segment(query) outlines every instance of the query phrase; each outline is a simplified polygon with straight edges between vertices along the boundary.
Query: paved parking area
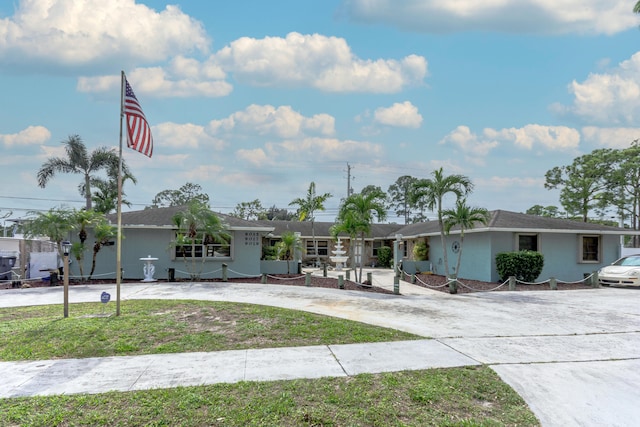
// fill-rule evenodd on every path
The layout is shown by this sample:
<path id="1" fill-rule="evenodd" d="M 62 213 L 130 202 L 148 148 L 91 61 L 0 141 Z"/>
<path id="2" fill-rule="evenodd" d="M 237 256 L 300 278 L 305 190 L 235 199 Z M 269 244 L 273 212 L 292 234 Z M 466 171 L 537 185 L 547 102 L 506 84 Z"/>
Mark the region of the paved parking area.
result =
<path id="1" fill-rule="evenodd" d="M 432 339 L 412 342 L 305 347 L 301 349 L 269 349 L 244 351 L 240 354 L 227 352 L 89 359 L 74 361 L 0 363 L 0 374 L 12 388 L 0 396 L 78 392 L 98 392 L 90 386 L 101 372 L 121 366 L 120 383 L 106 384 L 107 389 L 123 390 L 237 380 L 303 378 L 434 367 L 488 364 L 524 398 L 544 426 L 636 426 L 640 417 L 640 324 L 639 289 L 601 289 L 570 291 L 504 292 L 452 295 L 436 292 L 413 292 L 403 281 L 400 295 L 386 295 L 328 289 L 272 285 L 225 283 L 146 283 L 122 285 L 122 299 L 194 299 L 254 303 L 309 311 L 407 331 Z M 24 290 L 8 290 L 0 292 L 0 307 L 42 304 L 62 303 L 62 288 L 39 288 Z M 99 301 L 101 291 L 109 291 L 115 300 L 115 286 L 72 286 L 70 294 L 71 302 Z M 176 366 L 199 366 L 206 362 L 212 368 L 194 375 L 180 371 Z M 221 372 L 229 360 L 241 360 L 246 368 L 234 370 L 235 376 Z M 63 377 L 69 379 L 65 386 L 56 386 Z M 178 358 L 182 363 L 168 363 Z"/>

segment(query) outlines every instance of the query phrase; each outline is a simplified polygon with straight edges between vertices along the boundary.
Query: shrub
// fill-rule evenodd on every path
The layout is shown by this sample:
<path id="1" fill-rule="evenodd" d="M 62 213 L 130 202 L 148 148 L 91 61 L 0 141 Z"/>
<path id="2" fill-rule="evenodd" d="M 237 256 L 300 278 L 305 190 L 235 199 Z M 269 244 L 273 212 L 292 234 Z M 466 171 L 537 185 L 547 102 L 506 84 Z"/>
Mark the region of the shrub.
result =
<path id="1" fill-rule="evenodd" d="M 278 259 L 277 254 L 277 250 L 276 246 L 263 246 L 262 251 L 262 259 L 265 260 L 276 260 Z"/>
<path id="2" fill-rule="evenodd" d="M 517 280 L 528 282 L 534 282 L 542 272 L 544 261 L 543 255 L 539 252 L 526 250 L 528 251 L 510 252 L 497 253 L 496 258 L 496 267 L 502 281 L 507 280 L 509 276 L 515 276 Z"/>
<path id="3" fill-rule="evenodd" d="M 387 268 L 391 267 L 391 264 L 393 256 L 392 249 L 387 246 L 381 246 L 377 252 L 377 257 L 379 266 Z"/>
<path id="4" fill-rule="evenodd" d="M 428 259 L 429 253 L 429 246 L 426 242 L 422 241 L 421 242 L 417 242 L 414 246 L 412 251 L 413 253 L 414 260 L 419 261 L 424 261 Z"/>

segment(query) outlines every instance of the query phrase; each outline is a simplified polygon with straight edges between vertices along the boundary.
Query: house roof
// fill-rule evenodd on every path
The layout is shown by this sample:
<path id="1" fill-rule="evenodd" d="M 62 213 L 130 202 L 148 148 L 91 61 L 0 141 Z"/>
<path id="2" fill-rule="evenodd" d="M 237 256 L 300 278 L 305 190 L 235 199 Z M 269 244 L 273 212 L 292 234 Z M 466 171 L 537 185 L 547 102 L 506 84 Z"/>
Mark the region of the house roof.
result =
<path id="1" fill-rule="evenodd" d="M 185 210 L 185 206 L 170 206 L 172 207 L 151 208 L 137 211 L 123 212 L 121 218 L 123 227 L 130 228 L 176 228 L 172 220 L 177 213 Z M 273 230 L 273 227 L 266 227 L 256 223 L 255 221 L 249 221 L 227 215 L 220 213 L 216 213 L 222 222 L 227 225 L 230 230 L 239 230 L 248 229 L 269 232 Z M 117 223 L 117 214 L 108 214 L 107 219 L 113 224 Z"/>
<path id="2" fill-rule="evenodd" d="M 594 234 L 637 235 L 639 231 L 594 223 L 588 223 L 557 218 L 552 218 L 500 210 L 490 211 L 490 219 L 486 226 L 479 224 L 476 228 L 465 230 L 465 234 L 492 231 L 526 232 L 535 233 L 541 232 Z M 281 236 L 284 231 L 300 232 L 303 237 L 312 237 L 312 223 L 307 221 L 262 220 L 256 221 L 249 221 L 220 213 L 216 213 L 230 230 L 249 230 L 271 232 L 275 238 Z M 123 227 L 130 228 L 175 228 L 172 219 L 174 215 L 180 211 L 184 210 L 184 206 L 172 206 L 174 207 L 156 208 L 121 213 Z M 429 221 L 405 225 L 399 224 L 372 224 L 369 238 L 395 239 L 395 234 L 402 234 L 405 239 L 438 235 L 440 231 L 437 221 Z M 330 229 L 334 222 L 314 222 L 315 236 L 319 238 L 331 238 Z M 116 214 L 111 214 L 106 216 L 114 225 L 117 221 Z M 460 232 L 460 228 L 453 228 L 450 233 L 455 234 Z"/>
<path id="3" fill-rule="evenodd" d="M 270 226 L 274 227 L 272 234 L 276 237 L 280 236 L 286 231 L 299 232 L 302 236 L 309 237 L 315 233 L 316 238 L 332 238 L 330 228 L 336 223 L 332 222 L 314 222 L 313 229 L 311 221 L 296 221 L 274 220 L 262 220 L 260 221 L 254 221 L 264 226 Z M 395 235 L 396 231 L 403 227 L 403 225 L 393 224 L 372 224 L 369 236 L 378 238 L 390 235 Z"/>
<path id="4" fill-rule="evenodd" d="M 636 235 L 639 231 L 594 223 L 589 223 L 558 218 L 552 218 L 500 210 L 490 211 L 490 219 L 486 226 L 479 223 L 474 229 L 465 230 L 466 233 L 493 231 L 528 232 L 581 233 L 586 234 L 590 233 L 597 234 Z M 406 237 L 428 236 L 439 234 L 439 227 L 436 220 L 422 223 L 411 224 L 402 228 L 397 232 Z M 460 227 L 453 227 L 451 233 L 455 234 L 460 232 Z"/>

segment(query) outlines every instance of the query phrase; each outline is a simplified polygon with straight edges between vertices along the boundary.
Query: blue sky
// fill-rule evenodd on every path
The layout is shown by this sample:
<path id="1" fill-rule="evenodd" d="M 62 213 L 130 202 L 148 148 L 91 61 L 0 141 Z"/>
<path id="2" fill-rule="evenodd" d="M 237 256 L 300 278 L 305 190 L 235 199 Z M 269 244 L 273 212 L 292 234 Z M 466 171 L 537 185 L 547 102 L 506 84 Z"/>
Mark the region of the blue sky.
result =
<path id="1" fill-rule="evenodd" d="M 0 2 L 0 89 L 3 98 L 0 120 L 1 163 L 5 183 L 0 193 L 0 215 L 24 216 L 27 212 L 62 205 L 81 208 L 84 202 L 78 192 L 79 176 L 57 175 L 44 190 L 37 186 L 36 173 L 47 157 L 63 155 L 61 141 L 74 133 L 81 136 L 90 150 L 100 146 L 118 147 L 120 71 L 124 69 L 153 129 L 155 154 L 149 159 L 124 147 L 124 156 L 139 183 L 124 187 L 133 209 L 143 209 L 160 190 L 176 189 L 187 182 L 199 184 L 210 197 L 213 210 L 228 213 L 239 203 L 259 199 L 264 206 L 286 207 L 292 199 L 303 196 L 312 180 L 319 191 L 333 194 L 319 220 L 332 221 L 347 190 L 347 162 L 351 167 L 355 192 L 370 184 L 386 189 L 404 174 L 426 179 L 434 169 L 469 176 L 476 187 L 468 202 L 474 206 L 523 212 L 535 204 L 559 206 L 558 192 L 544 189 L 545 171 L 569 163 L 577 156 L 601 147 L 624 148 L 640 135 L 640 18 L 632 13 L 635 0 L 488 0 L 482 4 L 469 0 L 386 0 L 262 1 L 256 0 L 167 2 L 158 0 L 20 0 Z"/>

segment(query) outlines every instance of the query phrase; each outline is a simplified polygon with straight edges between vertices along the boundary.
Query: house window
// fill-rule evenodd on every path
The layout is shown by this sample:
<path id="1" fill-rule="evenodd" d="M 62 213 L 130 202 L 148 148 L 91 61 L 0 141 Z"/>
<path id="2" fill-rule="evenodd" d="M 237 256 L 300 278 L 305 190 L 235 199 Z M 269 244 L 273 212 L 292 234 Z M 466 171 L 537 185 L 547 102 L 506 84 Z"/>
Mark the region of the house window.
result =
<path id="1" fill-rule="evenodd" d="M 520 251 L 528 250 L 533 251 L 538 251 L 538 234 L 517 234 L 517 249 Z"/>
<path id="2" fill-rule="evenodd" d="M 317 240 L 318 256 L 328 256 L 328 250 L 329 242 L 326 240 Z M 306 240 L 306 252 L 307 256 L 316 256 L 315 251 L 314 240 Z"/>
<path id="3" fill-rule="evenodd" d="M 381 247 L 385 246 L 383 241 L 373 241 L 372 244 L 372 255 L 373 257 L 377 257 L 378 255 L 378 251 Z"/>
<path id="4" fill-rule="evenodd" d="M 199 239 L 197 239 L 195 244 L 175 245 L 175 258 L 204 258 L 229 258 L 231 255 L 231 243 L 225 243 L 211 242 L 212 239 L 206 238 L 204 243 Z"/>
<path id="5" fill-rule="evenodd" d="M 600 236 L 596 235 L 585 235 L 579 236 L 580 256 L 580 262 L 586 262 L 584 263 L 595 262 L 599 262 L 600 258 Z"/>

